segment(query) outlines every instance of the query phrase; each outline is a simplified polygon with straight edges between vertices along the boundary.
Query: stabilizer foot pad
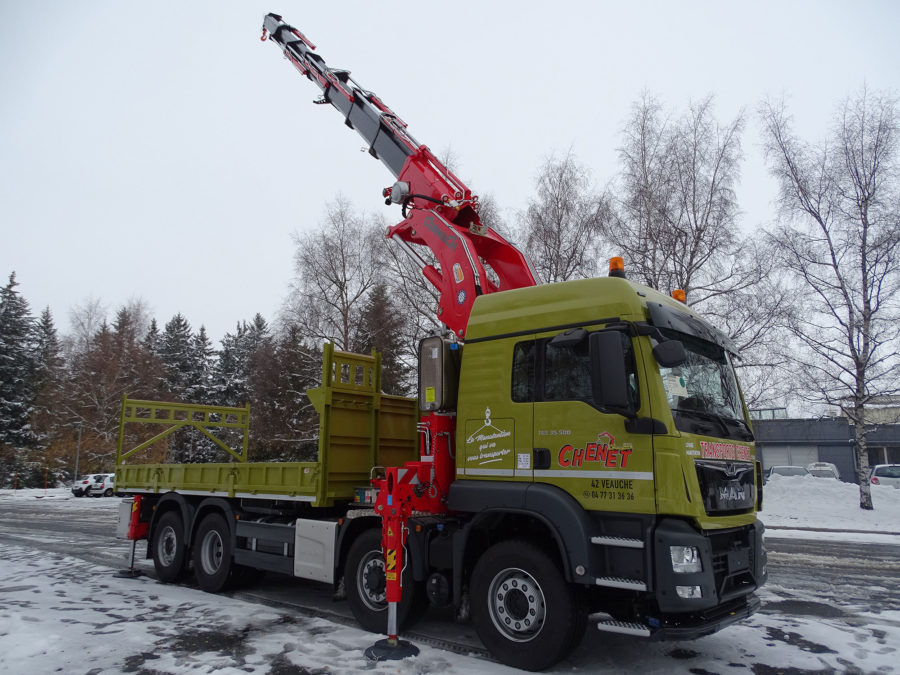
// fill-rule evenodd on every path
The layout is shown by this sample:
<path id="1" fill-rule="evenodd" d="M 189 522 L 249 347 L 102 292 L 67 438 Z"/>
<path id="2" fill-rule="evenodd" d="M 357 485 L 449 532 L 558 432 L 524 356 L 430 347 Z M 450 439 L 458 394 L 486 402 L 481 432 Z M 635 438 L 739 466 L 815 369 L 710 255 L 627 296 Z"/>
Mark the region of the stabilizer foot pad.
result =
<path id="1" fill-rule="evenodd" d="M 367 659 L 371 661 L 376 661 L 399 660 L 410 657 L 419 655 L 419 650 L 416 646 L 405 640 L 398 640 L 395 642 L 388 639 L 381 639 L 373 645 L 365 650 L 364 654 Z"/>

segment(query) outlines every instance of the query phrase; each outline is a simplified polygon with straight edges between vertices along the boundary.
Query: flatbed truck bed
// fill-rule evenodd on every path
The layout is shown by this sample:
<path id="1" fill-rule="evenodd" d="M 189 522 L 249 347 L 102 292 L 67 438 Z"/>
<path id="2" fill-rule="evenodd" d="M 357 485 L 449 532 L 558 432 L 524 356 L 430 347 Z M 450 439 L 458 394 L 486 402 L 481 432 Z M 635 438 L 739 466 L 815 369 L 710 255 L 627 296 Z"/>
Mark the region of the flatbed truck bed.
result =
<path id="1" fill-rule="evenodd" d="M 172 492 L 187 495 L 307 502 L 314 507 L 331 507 L 337 502 L 354 500 L 357 489 L 368 487 L 373 467 L 396 466 L 418 458 L 416 399 L 380 394 L 380 355 L 368 356 L 337 351 L 329 343 L 324 347 L 322 385 L 307 392 L 319 416 L 318 460 L 309 462 L 251 462 L 247 460 L 250 409 L 245 408 L 169 403 L 129 399 L 123 399 L 116 467 L 116 490 L 130 494 L 157 494 Z M 186 427 L 197 429 L 229 455 L 231 461 L 215 463 L 141 463 L 141 458 L 151 454 L 154 445 Z M 164 426 L 162 432 L 142 442 L 126 443 L 134 427 L 144 425 Z M 240 444 L 223 434 L 223 429 L 240 438 Z"/>

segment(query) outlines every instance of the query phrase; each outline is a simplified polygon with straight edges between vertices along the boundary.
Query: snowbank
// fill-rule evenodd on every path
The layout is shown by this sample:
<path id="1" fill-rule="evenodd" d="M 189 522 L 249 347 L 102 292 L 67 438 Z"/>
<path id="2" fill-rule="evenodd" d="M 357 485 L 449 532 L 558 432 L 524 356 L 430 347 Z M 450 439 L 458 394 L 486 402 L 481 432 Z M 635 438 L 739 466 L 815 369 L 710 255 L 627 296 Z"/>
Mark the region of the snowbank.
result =
<path id="1" fill-rule="evenodd" d="M 806 476 L 776 476 L 769 479 L 764 487 L 763 510 L 758 517 L 768 526 L 799 528 L 818 528 L 834 530 L 859 530 L 871 532 L 900 532 L 900 489 L 886 486 L 871 485 L 874 510 L 866 511 L 859 508 L 859 486 L 836 480 Z"/>

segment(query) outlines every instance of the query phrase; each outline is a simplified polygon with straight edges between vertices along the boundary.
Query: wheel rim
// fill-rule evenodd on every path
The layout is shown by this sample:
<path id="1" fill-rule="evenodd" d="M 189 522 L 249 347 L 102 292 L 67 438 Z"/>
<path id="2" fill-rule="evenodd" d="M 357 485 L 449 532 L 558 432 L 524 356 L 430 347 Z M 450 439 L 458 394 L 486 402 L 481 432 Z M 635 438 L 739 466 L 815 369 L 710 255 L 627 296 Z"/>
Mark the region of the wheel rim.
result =
<path id="1" fill-rule="evenodd" d="M 527 572 L 517 568 L 507 568 L 498 573 L 491 582 L 488 595 L 488 611 L 495 626 L 507 639 L 517 642 L 527 642 L 535 638 L 543 627 L 546 614 L 546 603 L 544 593 L 534 577 Z"/>
<path id="2" fill-rule="evenodd" d="M 164 567 L 169 567 L 174 564 L 177 554 L 177 549 L 178 543 L 177 536 L 172 526 L 166 526 L 161 532 L 157 549 L 159 558 Z"/>
<path id="3" fill-rule="evenodd" d="M 218 571 L 222 563 L 224 548 L 222 539 L 219 533 L 213 530 L 206 533 L 201 543 L 201 564 L 205 573 L 212 575 Z"/>
<path id="4" fill-rule="evenodd" d="M 357 571 L 357 587 L 359 595 L 363 602 L 370 610 L 380 611 L 386 608 L 386 584 L 384 572 L 384 563 L 380 551 L 370 551 L 361 561 Z"/>

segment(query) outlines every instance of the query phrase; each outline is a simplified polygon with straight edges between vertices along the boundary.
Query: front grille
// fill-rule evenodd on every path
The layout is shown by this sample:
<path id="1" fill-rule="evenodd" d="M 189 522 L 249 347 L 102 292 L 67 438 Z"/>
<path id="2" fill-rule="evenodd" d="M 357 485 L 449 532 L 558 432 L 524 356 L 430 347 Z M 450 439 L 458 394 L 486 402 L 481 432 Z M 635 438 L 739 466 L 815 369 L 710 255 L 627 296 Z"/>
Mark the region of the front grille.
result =
<path id="1" fill-rule="evenodd" d="M 695 464 L 704 505 L 707 515 L 732 515 L 751 511 L 754 507 L 756 495 L 754 484 L 754 464 L 746 462 L 714 461 L 703 461 L 697 460 Z"/>
<path id="2" fill-rule="evenodd" d="M 712 565 L 714 577 L 720 600 L 730 599 L 753 591 L 758 586 L 754 575 L 757 553 L 751 528 L 737 528 L 708 534 L 712 547 Z"/>

